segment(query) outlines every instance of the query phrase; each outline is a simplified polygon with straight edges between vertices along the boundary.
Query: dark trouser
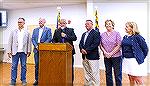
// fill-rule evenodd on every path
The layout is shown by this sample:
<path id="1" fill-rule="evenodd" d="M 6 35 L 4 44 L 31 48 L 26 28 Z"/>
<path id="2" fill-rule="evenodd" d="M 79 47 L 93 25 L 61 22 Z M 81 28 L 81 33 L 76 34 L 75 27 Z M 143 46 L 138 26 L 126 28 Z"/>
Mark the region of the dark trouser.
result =
<path id="1" fill-rule="evenodd" d="M 122 86 L 122 58 L 120 55 L 119 57 L 105 58 L 104 57 L 105 68 L 106 72 L 105 70 L 106 76 L 106 82 L 107 86 L 113 86 L 112 70 L 112 68 L 113 66 L 115 78 L 116 86 Z"/>
<path id="2" fill-rule="evenodd" d="M 74 56 L 72 54 L 72 84 L 74 80 Z"/>
<path id="3" fill-rule="evenodd" d="M 39 52 L 35 53 L 34 52 L 34 56 L 35 66 L 35 80 L 38 81 L 38 76 L 39 64 Z"/>
<path id="4" fill-rule="evenodd" d="M 19 59 L 20 57 L 21 69 L 21 80 L 22 82 L 26 82 L 26 65 L 27 55 L 23 52 L 17 52 L 16 54 L 12 56 L 12 62 L 11 75 L 11 83 L 16 83 L 17 74 L 17 70 Z"/>

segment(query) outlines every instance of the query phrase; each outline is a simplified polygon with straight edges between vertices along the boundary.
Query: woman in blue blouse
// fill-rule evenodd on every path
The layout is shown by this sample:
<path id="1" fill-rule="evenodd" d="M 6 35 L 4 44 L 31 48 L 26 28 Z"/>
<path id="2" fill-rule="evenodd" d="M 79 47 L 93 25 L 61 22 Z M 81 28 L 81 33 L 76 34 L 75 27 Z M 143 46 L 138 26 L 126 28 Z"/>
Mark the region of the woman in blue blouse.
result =
<path id="1" fill-rule="evenodd" d="M 146 57 L 148 52 L 148 48 L 146 43 L 144 39 L 139 33 L 137 25 L 135 22 L 128 22 L 124 25 L 126 25 L 125 30 L 127 34 L 127 35 L 124 36 L 122 42 L 122 54 L 124 58 L 123 61 L 123 67 L 122 67 L 124 72 L 129 75 L 130 86 L 135 86 L 137 84 L 138 86 L 140 85 L 144 85 L 143 79 L 144 78 L 142 77 L 147 75 L 147 71 L 146 60 L 144 63 L 144 61 Z"/>

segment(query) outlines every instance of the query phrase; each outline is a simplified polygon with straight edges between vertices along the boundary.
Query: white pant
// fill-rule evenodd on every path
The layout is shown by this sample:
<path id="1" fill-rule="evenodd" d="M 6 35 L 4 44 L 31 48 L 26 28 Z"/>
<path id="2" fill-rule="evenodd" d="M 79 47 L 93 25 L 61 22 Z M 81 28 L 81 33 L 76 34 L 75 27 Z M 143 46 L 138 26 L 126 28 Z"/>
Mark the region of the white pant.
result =
<path id="1" fill-rule="evenodd" d="M 87 60 L 83 60 L 83 65 L 85 77 L 85 81 L 84 79 L 85 86 L 100 86 L 100 80 L 99 67 L 99 60 L 89 60 L 85 59 Z"/>

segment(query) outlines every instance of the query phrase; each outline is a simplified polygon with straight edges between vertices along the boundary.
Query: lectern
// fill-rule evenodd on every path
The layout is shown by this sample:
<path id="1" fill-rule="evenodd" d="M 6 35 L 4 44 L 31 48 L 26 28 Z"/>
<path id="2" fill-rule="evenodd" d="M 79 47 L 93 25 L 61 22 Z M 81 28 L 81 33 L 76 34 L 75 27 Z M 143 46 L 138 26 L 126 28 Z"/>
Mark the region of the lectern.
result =
<path id="1" fill-rule="evenodd" d="M 72 86 L 72 46 L 68 43 L 40 43 L 39 46 L 39 86 Z"/>

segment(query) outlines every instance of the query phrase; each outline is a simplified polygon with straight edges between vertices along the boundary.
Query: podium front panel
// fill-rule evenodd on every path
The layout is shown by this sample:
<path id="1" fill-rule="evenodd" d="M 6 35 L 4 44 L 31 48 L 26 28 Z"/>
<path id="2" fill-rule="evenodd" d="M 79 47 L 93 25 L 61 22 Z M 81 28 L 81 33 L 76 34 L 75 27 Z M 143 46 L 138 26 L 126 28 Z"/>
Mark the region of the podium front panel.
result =
<path id="1" fill-rule="evenodd" d="M 54 48 L 49 48 L 49 50 L 47 50 L 48 48 L 45 50 L 41 49 L 41 51 L 39 48 L 39 61 L 40 59 L 39 64 L 39 85 L 42 86 L 71 86 L 72 84 L 72 51 L 71 49 L 67 49 L 67 47 L 65 50 L 54 50 Z M 54 44 L 50 44 L 50 46 L 52 45 L 58 48 L 59 47 L 66 46 L 66 47 L 69 45 L 67 44 L 62 44 L 62 46 L 57 44 L 56 45 Z M 46 45 L 45 47 L 47 47 Z M 42 46 L 43 48 L 43 45 Z M 39 47 L 40 49 L 40 46 Z"/>

